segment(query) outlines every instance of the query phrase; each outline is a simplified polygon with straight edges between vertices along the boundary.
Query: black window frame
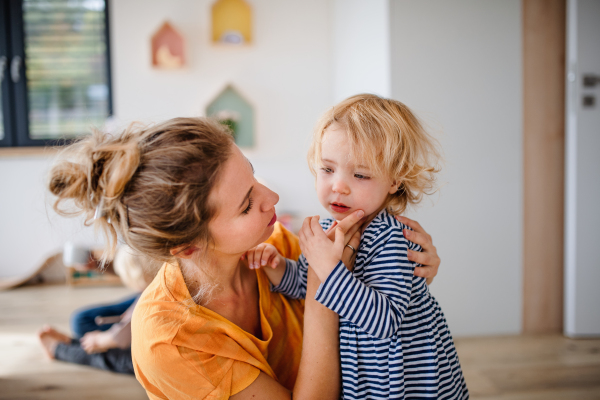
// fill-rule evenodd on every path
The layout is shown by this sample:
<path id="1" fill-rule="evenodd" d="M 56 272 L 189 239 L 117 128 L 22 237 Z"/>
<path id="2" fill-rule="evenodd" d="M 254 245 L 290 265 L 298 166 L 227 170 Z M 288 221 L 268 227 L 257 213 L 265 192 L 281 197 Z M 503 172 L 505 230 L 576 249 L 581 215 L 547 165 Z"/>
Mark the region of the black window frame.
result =
<path id="1" fill-rule="evenodd" d="M 0 57 L 6 57 L 6 64 L 4 70 L 4 78 L 1 83 L 0 92 L 2 99 L 2 108 L 4 127 L 4 136 L 0 141 L 0 148 L 60 146 L 73 142 L 77 138 L 37 139 L 32 139 L 29 134 L 29 110 L 27 86 L 25 48 L 25 39 L 23 17 L 23 0 L 0 0 Z M 104 0 L 106 59 L 106 63 L 108 95 L 107 103 L 108 107 L 108 117 L 113 116 L 113 99 L 111 63 L 110 31 L 109 16 L 109 0 Z M 12 63 L 15 57 L 20 57 L 19 74 L 20 78 L 18 82 L 14 82 L 11 75 Z M 81 132 L 82 136 L 87 132 Z"/>

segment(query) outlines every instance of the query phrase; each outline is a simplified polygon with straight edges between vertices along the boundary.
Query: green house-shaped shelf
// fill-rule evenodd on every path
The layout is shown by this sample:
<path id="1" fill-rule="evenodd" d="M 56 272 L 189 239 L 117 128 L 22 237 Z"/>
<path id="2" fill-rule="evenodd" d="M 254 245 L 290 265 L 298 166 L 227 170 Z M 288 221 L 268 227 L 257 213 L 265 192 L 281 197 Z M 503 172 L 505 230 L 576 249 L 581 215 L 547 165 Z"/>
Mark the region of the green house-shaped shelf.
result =
<path id="1" fill-rule="evenodd" d="M 235 90 L 233 86 L 229 85 L 206 107 L 206 115 L 217 119 L 231 128 L 237 145 L 241 147 L 252 147 L 254 144 L 254 112 L 252 106 Z"/>

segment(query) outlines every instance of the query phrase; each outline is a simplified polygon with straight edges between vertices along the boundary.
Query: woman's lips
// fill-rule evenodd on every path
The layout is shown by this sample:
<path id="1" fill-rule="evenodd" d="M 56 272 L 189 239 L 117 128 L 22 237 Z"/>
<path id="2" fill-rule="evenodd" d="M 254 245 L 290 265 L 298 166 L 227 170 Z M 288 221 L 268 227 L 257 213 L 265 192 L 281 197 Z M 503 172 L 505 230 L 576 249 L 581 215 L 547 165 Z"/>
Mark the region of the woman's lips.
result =
<path id="1" fill-rule="evenodd" d="M 275 225 L 273 224 L 277 221 L 277 217 L 276 212 L 273 216 L 273 217 L 269 223 L 268 225 L 269 227 L 273 225 Z"/>
<path id="2" fill-rule="evenodd" d="M 338 213 L 344 213 L 350 210 L 350 207 L 346 206 L 342 204 L 336 203 L 331 203 L 331 206 L 332 210 Z"/>

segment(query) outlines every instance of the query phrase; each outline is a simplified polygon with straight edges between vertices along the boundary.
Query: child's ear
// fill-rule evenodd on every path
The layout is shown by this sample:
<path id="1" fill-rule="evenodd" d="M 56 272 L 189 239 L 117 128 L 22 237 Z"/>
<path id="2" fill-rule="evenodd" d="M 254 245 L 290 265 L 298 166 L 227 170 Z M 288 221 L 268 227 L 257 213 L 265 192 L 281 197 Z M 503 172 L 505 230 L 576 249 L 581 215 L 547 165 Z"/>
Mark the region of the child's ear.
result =
<path id="1" fill-rule="evenodd" d="M 394 180 L 391 185 L 389 192 L 389 194 L 395 194 L 398 190 L 402 182 L 398 180 Z"/>

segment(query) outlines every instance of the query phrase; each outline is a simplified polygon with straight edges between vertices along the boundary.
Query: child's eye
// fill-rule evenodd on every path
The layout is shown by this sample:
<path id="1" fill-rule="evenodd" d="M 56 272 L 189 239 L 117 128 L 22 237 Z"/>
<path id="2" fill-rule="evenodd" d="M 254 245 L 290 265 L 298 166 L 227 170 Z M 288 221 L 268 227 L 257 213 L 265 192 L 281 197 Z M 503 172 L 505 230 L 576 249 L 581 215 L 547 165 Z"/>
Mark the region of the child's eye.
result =
<path id="1" fill-rule="evenodd" d="M 355 175 L 354 173 L 354 177 L 358 179 L 365 180 L 371 179 L 370 178 L 370 177 L 365 175 L 356 173 Z"/>
<path id="2" fill-rule="evenodd" d="M 253 203 L 253 200 L 250 196 L 249 201 L 249 203 L 247 207 L 241 212 L 244 214 L 248 214 L 252 207 Z"/>
<path id="3" fill-rule="evenodd" d="M 334 171 L 330 168 L 326 167 L 323 167 L 320 169 L 326 173 L 330 173 Z"/>

